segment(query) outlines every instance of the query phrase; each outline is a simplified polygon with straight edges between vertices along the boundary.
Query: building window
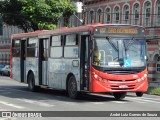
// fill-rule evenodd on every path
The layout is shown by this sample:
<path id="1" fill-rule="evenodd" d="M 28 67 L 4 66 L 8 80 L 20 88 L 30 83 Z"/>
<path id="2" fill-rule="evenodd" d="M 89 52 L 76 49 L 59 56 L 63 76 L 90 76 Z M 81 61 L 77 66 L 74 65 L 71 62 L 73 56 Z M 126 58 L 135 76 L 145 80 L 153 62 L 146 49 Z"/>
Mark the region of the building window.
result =
<path id="1" fill-rule="evenodd" d="M 88 18 L 88 24 L 93 24 L 94 22 L 94 11 L 92 9 L 89 13 Z"/>
<path id="2" fill-rule="evenodd" d="M 123 23 L 128 24 L 129 24 L 129 6 L 127 5 L 125 5 L 123 11 L 123 21 L 124 19 Z"/>
<path id="3" fill-rule="evenodd" d="M 98 9 L 97 14 L 97 22 L 102 23 L 102 10 L 100 9 Z"/>
<path id="4" fill-rule="evenodd" d="M 155 18 L 156 16 L 156 25 L 160 25 L 160 0 L 157 0 L 156 7 L 156 11 L 155 16 L 156 14 Z"/>
<path id="5" fill-rule="evenodd" d="M 139 21 L 140 16 L 139 18 L 140 12 L 140 6 L 137 2 L 133 7 L 133 24 L 138 25 L 140 24 L 140 19 Z"/>
<path id="6" fill-rule="evenodd" d="M 160 56 L 158 56 L 157 60 L 156 63 L 157 61 L 156 68 L 156 72 L 160 73 Z"/>
<path id="7" fill-rule="evenodd" d="M 111 13 L 110 8 L 106 8 L 105 13 L 105 20 L 104 18 L 105 23 L 110 23 L 111 21 Z"/>
<path id="8" fill-rule="evenodd" d="M 151 10 L 151 4 L 148 0 L 144 5 L 144 26 L 148 26 L 152 24 L 150 24 Z"/>
<path id="9" fill-rule="evenodd" d="M 113 16 L 114 14 L 113 18 L 114 18 L 113 22 L 115 23 L 119 23 L 120 19 L 120 10 L 118 6 L 117 5 L 114 9 L 114 12 Z"/>

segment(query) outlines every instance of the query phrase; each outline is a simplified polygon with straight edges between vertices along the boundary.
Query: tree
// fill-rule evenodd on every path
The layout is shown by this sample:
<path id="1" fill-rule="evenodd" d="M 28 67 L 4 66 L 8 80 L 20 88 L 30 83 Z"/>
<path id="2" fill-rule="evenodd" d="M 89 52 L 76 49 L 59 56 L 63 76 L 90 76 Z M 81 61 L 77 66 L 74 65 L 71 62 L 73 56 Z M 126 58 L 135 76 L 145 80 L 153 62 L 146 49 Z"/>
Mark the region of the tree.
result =
<path id="1" fill-rule="evenodd" d="M 4 23 L 11 25 L 17 26 L 22 29 L 26 32 L 30 30 L 51 29 L 55 29 L 59 19 L 62 17 L 65 17 L 65 20 L 69 20 L 68 19 L 76 10 L 76 9 L 69 0 L 3 0 L 5 1 L 0 1 L 0 12 Z"/>

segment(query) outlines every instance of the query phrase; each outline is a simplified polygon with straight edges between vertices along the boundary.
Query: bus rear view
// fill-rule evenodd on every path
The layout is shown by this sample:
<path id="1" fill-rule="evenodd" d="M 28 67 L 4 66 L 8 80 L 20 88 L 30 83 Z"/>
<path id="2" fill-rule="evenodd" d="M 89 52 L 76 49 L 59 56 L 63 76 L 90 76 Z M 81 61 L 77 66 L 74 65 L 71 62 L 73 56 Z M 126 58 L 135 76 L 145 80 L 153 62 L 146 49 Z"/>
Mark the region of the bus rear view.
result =
<path id="1" fill-rule="evenodd" d="M 115 26 L 111 25 L 113 26 L 106 26 L 96 27 L 94 30 L 94 34 L 92 43 L 93 47 L 91 58 L 91 74 L 92 84 L 90 88 L 92 92 L 112 92 L 115 98 L 120 99 L 120 98 L 124 98 L 126 94 L 126 92 L 135 92 L 138 96 L 142 96 L 143 92 L 147 91 L 148 85 L 147 75 L 146 52 L 146 42 L 145 37 L 144 30 L 142 27 L 132 26 L 123 25 Z"/>

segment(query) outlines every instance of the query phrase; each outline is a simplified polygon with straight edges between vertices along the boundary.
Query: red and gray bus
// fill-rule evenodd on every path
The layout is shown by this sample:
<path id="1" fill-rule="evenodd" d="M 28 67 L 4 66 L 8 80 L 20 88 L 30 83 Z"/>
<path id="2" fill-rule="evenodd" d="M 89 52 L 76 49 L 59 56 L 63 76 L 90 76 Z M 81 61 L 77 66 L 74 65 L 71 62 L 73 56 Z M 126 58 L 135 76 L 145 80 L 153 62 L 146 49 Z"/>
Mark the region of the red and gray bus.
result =
<path id="1" fill-rule="evenodd" d="M 78 98 L 79 93 L 83 92 L 96 93 L 112 93 L 116 99 L 120 99 L 124 98 L 127 92 L 135 92 L 138 96 L 142 96 L 145 91 L 147 91 L 148 86 L 147 73 L 147 66 L 146 62 L 147 58 L 146 53 L 146 44 L 145 31 L 143 27 L 139 26 L 130 25 L 114 24 L 95 24 L 83 26 L 70 28 L 65 27 L 54 30 L 42 30 L 33 32 L 16 34 L 12 34 L 11 61 L 11 78 L 20 82 L 27 83 L 28 87 L 31 91 L 36 91 L 39 87 L 51 88 L 61 90 L 66 90 L 71 98 Z"/>

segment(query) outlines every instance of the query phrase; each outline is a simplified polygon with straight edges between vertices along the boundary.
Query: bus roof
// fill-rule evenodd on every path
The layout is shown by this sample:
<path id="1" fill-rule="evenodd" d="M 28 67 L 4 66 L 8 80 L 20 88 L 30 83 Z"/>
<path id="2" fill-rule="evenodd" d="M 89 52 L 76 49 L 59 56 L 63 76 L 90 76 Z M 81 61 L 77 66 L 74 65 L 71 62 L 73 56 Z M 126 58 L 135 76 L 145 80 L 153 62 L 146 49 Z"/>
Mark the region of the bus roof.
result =
<path id="1" fill-rule="evenodd" d="M 39 30 L 32 32 L 24 33 L 14 34 L 12 35 L 12 39 L 15 38 L 20 38 L 25 37 L 23 38 L 27 37 L 34 36 L 51 35 L 56 34 L 62 33 L 61 34 L 65 33 L 63 34 L 68 33 L 73 33 L 78 32 L 76 33 L 86 31 L 91 31 L 91 33 L 94 29 L 94 28 L 98 27 L 109 26 L 131 26 L 140 27 L 144 28 L 141 26 L 134 25 L 128 24 L 105 24 L 97 23 L 95 24 L 87 25 L 83 26 L 68 28 L 69 27 L 64 27 L 53 30 Z"/>

